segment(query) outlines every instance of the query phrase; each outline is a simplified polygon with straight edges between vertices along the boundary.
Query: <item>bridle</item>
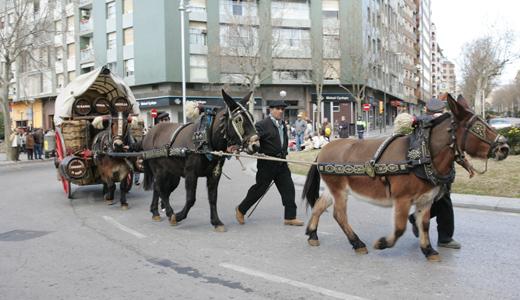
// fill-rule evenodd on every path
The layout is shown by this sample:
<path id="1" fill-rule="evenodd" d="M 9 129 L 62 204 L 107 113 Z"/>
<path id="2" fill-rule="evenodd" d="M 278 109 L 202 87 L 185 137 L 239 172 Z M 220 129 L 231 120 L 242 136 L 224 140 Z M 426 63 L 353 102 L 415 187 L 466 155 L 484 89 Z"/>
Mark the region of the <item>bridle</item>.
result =
<path id="1" fill-rule="evenodd" d="M 245 140 L 244 133 L 245 135 L 244 120 L 243 114 L 245 114 L 248 120 L 252 126 L 254 124 L 253 117 L 249 111 L 244 108 L 241 104 L 237 102 L 237 107 L 232 111 L 228 108 L 228 116 L 229 114 L 228 123 L 228 129 L 230 125 L 233 130 L 239 141 L 235 144 L 236 141 L 228 140 L 228 146 L 233 145 L 239 144 L 241 147 L 244 146 Z"/>
<path id="2" fill-rule="evenodd" d="M 452 135 L 453 133 L 452 140 L 454 137 L 455 153 L 455 161 L 464 167 L 466 163 L 465 158 L 465 154 L 468 135 L 471 134 L 483 142 L 491 146 L 488 152 L 484 170 L 480 171 L 473 168 L 473 170 L 479 174 L 483 174 L 487 171 L 487 167 L 488 159 L 492 156 L 498 146 L 502 143 L 500 142 L 506 138 L 499 134 L 498 133 L 494 140 L 487 139 L 486 134 L 486 130 L 488 127 L 484 121 L 478 115 L 474 114 L 466 123 L 464 127 L 464 131 L 462 139 L 461 148 L 456 141 L 455 131 L 457 124 L 452 119 Z"/>

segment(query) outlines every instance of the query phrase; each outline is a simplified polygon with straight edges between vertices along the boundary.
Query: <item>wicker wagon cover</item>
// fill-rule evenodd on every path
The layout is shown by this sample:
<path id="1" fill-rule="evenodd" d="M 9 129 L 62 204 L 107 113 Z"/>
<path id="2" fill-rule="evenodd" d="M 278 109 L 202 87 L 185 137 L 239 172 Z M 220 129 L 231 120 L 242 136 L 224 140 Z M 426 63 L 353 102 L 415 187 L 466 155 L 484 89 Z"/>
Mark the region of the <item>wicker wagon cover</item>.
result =
<path id="1" fill-rule="evenodd" d="M 136 115 L 140 114 L 139 106 L 130 88 L 125 84 L 123 80 L 111 72 L 106 75 L 102 66 L 90 72 L 79 76 L 66 86 L 58 96 L 55 103 L 55 109 L 54 122 L 56 126 L 61 125 L 65 119 L 72 117 L 72 107 L 76 98 L 81 96 L 90 89 L 93 89 L 97 91 L 101 94 L 106 95 L 108 99 L 113 99 L 120 96 L 127 98 L 132 106 L 132 113 Z"/>

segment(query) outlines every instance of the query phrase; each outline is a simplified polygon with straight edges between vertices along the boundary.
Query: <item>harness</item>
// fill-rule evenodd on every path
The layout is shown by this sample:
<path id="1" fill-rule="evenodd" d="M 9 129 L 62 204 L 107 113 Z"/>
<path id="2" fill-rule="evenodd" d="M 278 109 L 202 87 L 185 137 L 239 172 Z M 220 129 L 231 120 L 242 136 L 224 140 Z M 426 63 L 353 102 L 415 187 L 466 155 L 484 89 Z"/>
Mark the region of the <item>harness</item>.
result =
<path id="1" fill-rule="evenodd" d="M 425 117 L 419 120 L 419 124 L 415 127 L 414 131 L 411 135 L 407 136 L 409 145 L 405 160 L 393 162 L 379 162 L 382 156 L 391 143 L 405 135 L 401 134 L 395 134 L 387 138 L 378 148 L 370 161 L 362 163 L 357 162 L 337 164 L 338 163 L 318 163 L 318 171 L 323 174 L 350 176 L 367 176 L 372 177 L 390 175 L 408 174 L 412 172 L 417 176 L 429 182 L 433 185 L 437 185 L 449 183 L 454 180 L 455 172 L 453 165 L 448 175 L 440 175 L 433 165 L 430 146 L 432 128 L 446 119 L 452 116 L 448 113 L 437 118 Z M 451 137 L 453 144 L 455 137 L 453 133 Z"/>

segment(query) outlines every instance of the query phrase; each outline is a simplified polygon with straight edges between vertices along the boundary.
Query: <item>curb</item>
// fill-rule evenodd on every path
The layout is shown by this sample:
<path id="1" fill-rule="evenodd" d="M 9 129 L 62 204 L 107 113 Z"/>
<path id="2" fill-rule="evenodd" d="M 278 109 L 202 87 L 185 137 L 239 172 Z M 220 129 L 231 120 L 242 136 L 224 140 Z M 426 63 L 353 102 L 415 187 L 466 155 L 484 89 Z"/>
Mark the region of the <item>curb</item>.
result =
<path id="1" fill-rule="evenodd" d="M 23 165 L 36 164 L 40 164 L 44 163 L 51 162 L 54 160 L 52 159 L 45 159 L 43 160 L 26 160 L 14 161 L 10 161 L 4 160 L 0 161 L 0 168 L 5 167 Z"/>
<path id="2" fill-rule="evenodd" d="M 452 203 L 454 207 L 475 209 L 480 210 L 485 210 L 501 212 L 515 213 L 520 214 L 520 198 L 512 198 L 488 196 L 465 194 L 459 194 L 451 193 Z M 296 186 L 303 187 L 305 182 L 306 176 L 296 174 L 292 174 L 293 181 Z M 255 164 L 248 164 L 246 172 L 250 174 L 248 175 L 254 176 L 257 170 Z M 320 186 L 320 192 L 324 191 L 324 187 Z"/>

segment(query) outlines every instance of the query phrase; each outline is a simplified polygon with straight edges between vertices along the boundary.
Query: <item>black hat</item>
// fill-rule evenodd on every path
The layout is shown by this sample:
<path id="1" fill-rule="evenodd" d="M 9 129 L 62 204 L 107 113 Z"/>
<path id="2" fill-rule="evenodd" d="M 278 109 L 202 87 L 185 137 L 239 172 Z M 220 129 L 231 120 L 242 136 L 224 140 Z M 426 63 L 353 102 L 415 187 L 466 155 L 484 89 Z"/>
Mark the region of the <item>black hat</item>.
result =
<path id="1" fill-rule="evenodd" d="M 165 112 L 160 113 L 157 117 L 157 118 L 159 121 L 164 119 L 169 118 L 169 113 Z"/>
<path id="2" fill-rule="evenodd" d="M 435 114 L 436 113 L 442 113 L 444 110 L 446 106 L 445 102 L 442 101 L 436 98 L 432 98 L 431 100 L 426 103 L 426 111 L 429 113 Z"/>
<path id="3" fill-rule="evenodd" d="M 273 100 L 275 101 L 270 101 L 269 107 L 271 108 L 276 107 L 285 107 L 283 108 L 287 107 L 287 103 L 286 105 L 285 101 L 281 100 Z"/>

